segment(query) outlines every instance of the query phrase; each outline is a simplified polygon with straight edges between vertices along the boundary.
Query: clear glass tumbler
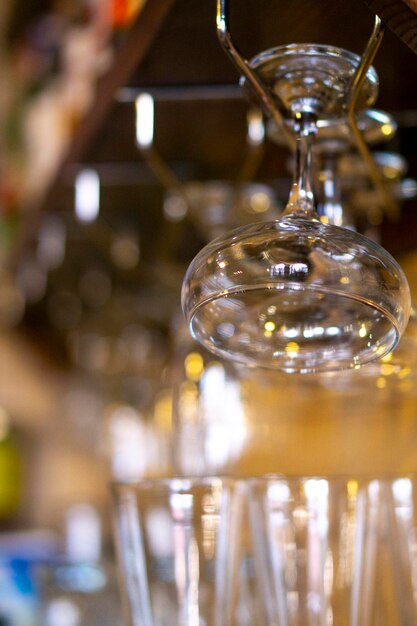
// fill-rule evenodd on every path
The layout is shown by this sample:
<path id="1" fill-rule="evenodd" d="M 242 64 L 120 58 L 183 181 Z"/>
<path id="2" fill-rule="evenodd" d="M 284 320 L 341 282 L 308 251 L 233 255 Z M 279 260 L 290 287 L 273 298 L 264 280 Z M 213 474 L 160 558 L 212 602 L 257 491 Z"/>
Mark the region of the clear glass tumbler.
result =
<path id="1" fill-rule="evenodd" d="M 387 516 L 388 524 L 387 541 L 391 547 L 394 575 L 394 585 L 398 599 L 398 603 L 401 625 L 410 626 L 417 623 L 417 474 L 411 474 L 392 478 L 383 482 L 384 496 L 384 501 L 387 508 Z"/>
<path id="2" fill-rule="evenodd" d="M 240 483 L 229 479 L 213 478 L 174 478 L 148 480 L 132 483 L 117 483 L 113 485 L 116 539 L 121 577 L 122 594 L 126 610 L 127 623 L 131 626 L 229 626 L 235 623 L 237 609 L 241 503 L 242 487 Z"/>
<path id="3" fill-rule="evenodd" d="M 260 602 L 264 616 L 262 623 L 277 626 L 397 626 L 404 623 L 397 619 L 399 603 L 394 591 L 391 547 L 387 534 L 386 514 L 383 483 L 377 479 L 359 479 L 316 477 L 293 477 L 270 476 L 249 481 L 249 503 L 255 566 L 259 585 Z"/>

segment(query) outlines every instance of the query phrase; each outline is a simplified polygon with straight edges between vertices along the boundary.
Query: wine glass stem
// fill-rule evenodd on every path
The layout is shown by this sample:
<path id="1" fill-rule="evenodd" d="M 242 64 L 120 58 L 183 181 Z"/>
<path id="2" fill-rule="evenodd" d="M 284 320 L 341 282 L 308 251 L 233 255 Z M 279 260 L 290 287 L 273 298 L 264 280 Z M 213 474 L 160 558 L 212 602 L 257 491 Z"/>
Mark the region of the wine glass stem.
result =
<path id="1" fill-rule="evenodd" d="M 346 215 L 342 206 L 340 186 L 336 176 L 336 157 L 330 155 L 322 157 L 319 180 L 321 184 L 322 196 L 322 201 L 317 204 L 317 211 L 322 220 L 329 224 L 340 226 L 346 225 Z M 350 221 L 347 222 L 350 226 Z"/>
<path id="2" fill-rule="evenodd" d="M 317 217 L 316 213 L 313 193 L 311 184 L 312 174 L 312 148 L 317 129 L 316 122 L 316 117 L 310 113 L 301 113 L 297 115 L 294 128 L 296 135 L 295 168 L 293 181 L 287 205 L 283 213 L 289 215 L 293 214 L 304 215 L 310 218 Z"/>

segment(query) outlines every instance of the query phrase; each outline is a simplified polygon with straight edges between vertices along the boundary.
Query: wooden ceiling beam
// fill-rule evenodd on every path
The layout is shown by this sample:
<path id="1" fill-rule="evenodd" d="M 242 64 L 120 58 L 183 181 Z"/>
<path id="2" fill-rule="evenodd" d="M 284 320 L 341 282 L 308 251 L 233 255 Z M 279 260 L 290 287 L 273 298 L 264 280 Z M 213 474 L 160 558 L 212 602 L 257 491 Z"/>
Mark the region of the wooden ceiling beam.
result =
<path id="1" fill-rule="evenodd" d="M 97 84 L 95 98 L 89 110 L 81 121 L 61 162 L 57 164 L 57 168 L 52 181 L 41 198 L 36 200 L 32 206 L 28 207 L 19 242 L 10 261 L 12 267 L 26 246 L 36 235 L 41 215 L 46 212 L 54 210 L 59 202 L 60 195 L 67 168 L 77 161 L 81 161 L 92 142 L 108 118 L 110 110 L 117 96 L 118 90 L 126 84 L 131 76 L 143 60 L 148 52 L 175 0 L 148 0 L 141 11 L 136 21 L 127 34 L 121 46 L 116 50 L 113 62 L 107 73 L 100 78 Z"/>
<path id="2" fill-rule="evenodd" d="M 417 54 L 417 0 L 364 0 L 372 11 L 382 19 L 387 26 L 391 30 L 407 45 Z"/>

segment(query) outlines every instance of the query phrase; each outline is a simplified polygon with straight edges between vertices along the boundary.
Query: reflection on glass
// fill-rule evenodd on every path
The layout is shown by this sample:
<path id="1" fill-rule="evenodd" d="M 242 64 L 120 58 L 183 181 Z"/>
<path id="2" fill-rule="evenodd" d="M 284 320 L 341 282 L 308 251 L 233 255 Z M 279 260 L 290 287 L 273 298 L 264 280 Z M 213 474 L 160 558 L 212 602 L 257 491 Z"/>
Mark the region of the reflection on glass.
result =
<path id="1" fill-rule="evenodd" d="M 75 182 L 75 211 L 77 219 L 83 223 L 89 223 L 94 221 L 98 216 L 100 208 L 100 181 L 98 173 L 92 169 L 82 169 L 77 175 Z"/>
<path id="2" fill-rule="evenodd" d="M 214 359 L 212 355 L 196 344 L 188 340 L 182 344 L 174 359 L 175 363 L 173 367 L 174 403 L 173 407 L 174 419 L 175 456 L 178 471 L 186 475 L 199 475 L 211 473 L 223 473 L 238 460 L 247 443 L 248 431 L 245 410 L 245 378 L 230 363 Z"/>
<path id="3" fill-rule="evenodd" d="M 162 437 L 163 432 L 152 422 L 146 421 L 143 415 L 132 406 L 123 405 L 110 407 L 107 417 L 107 436 L 113 479 L 122 481 L 139 479 L 145 476 L 153 475 L 164 472 L 164 466 L 169 458 L 168 452 L 164 447 L 168 444 Z"/>
<path id="4" fill-rule="evenodd" d="M 286 209 L 279 220 L 243 227 L 213 241 L 196 256 L 186 273 L 182 294 L 183 310 L 194 338 L 215 354 L 251 366 L 259 366 L 292 373 L 306 373 L 354 368 L 383 356 L 393 349 L 405 328 L 410 310 L 410 297 L 407 282 L 401 268 L 387 252 L 366 238 L 347 229 L 321 223 L 315 211 L 311 182 L 311 159 L 318 119 L 339 119 L 346 110 L 350 80 L 360 59 L 349 52 L 331 47 L 310 45 L 285 46 L 266 51 L 251 61 L 251 65 L 281 101 L 296 139 L 297 146 L 293 184 Z M 370 68 L 363 84 L 360 100 L 363 109 L 375 100 L 377 89 L 377 74 Z"/>
<path id="5" fill-rule="evenodd" d="M 122 591 L 126 599 L 129 622 L 133 626 L 144 624 L 155 626 L 195 626 L 199 624 L 229 626 L 236 623 L 237 566 L 240 541 L 241 490 L 237 482 L 218 478 L 153 480 L 113 485 L 113 491 L 119 563 L 122 575 Z"/>
<path id="6" fill-rule="evenodd" d="M 385 585 L 392 583 L 392 565 L 384 560 L 389 556 L 388 547 L 384 545 L 385 515 L 380 483 L 376 480 L 361 480 L 323 477 L 287 478 L 278 475 L 249 481 L 249 504 L 255 564 L 259 585 L 259 592 L 263 601 L 264 623 L 297 626 L 301 624 L 374 626 L 392 624 L 392 608 L 399 609 L 394 597 L 386 594 Z"/>
<path id="7" fill-rule="evenodd" d="M 64 222 L 57 215 L 48 215 L 43 221 L 38 232 L 37 260 L 41 268 L 47 271 L 55 269 L 61 265 L 65 257 L 66 237 L 66 230 Z"/>
<path id="8" fill-rule="evenodd" d="M 183 184 L 180 191 L 173 189 L 167 192 L 164 201 L 164 212 L 170 221 L 178 221 L 188 214 L 190 218 L 197 227 L 205 240 L 209 241 L 233 228 L 256 221 L 276 219 L 281 211 L 281 204 L 277 199 L 274 191 L 270 186 L 259 183 L 245 183 L 218 181 L 208 181 L 204 182 L 192 182 Z"/>

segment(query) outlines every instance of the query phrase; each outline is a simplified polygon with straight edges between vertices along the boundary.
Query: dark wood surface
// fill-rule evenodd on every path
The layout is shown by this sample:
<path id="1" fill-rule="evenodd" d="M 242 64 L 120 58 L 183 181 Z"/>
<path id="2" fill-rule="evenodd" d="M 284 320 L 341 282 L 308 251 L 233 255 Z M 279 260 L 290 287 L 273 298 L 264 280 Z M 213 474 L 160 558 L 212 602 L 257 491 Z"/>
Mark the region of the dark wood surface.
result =
<path id="1" fill-rule="evenodd" d="M 108 71 L 98 82 L 95 97 L 89 110 L 81 121 L 75 133 L 62 162 L 57 164 L 56 176 L 47 190 L 38 207 L 34 207 L 34 212 L 52 210 L 64 178 L 67 167 L 71 164 L 83 158 L 90 145 L 109 117 L 117 91 L 128 82 L 131 76 L 144 59 L 156 35 L 173 4 L 175 0 L 152 0 L 144 5 L 139 17 L 116 50 L 114 59 Z"/>
<path id="2" fill-rule="evenodd" d="M 417 2 L 414 0 L 364 0 L 370 9 L 383 20 L 388 27 L 406 44 L 417 54 Z"/>

